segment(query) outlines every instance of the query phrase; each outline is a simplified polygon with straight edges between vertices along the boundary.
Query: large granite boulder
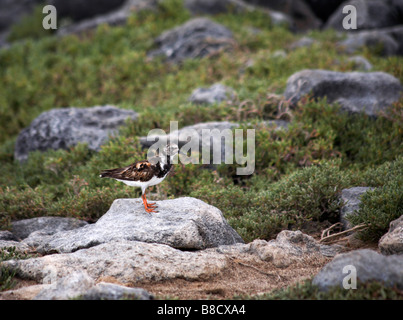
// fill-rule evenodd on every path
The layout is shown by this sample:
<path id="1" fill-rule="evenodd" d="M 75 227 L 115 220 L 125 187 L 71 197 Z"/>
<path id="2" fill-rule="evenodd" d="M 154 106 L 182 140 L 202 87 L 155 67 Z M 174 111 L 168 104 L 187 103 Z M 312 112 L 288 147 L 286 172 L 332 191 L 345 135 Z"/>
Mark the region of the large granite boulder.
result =
<path id="1" fill-rule="evenodd" d="M 324 70 L 312 70 L 308 69 L 295 73 L 288 79 L 286 89 L 284 95 L 286 99 L 290 99 L 292 105 L 296 105 L 299 100 L 308 94 L 312 94 L 313 98 L 322 98 L 326 97 L 329 103 L 338 103 L 343 111 L 351 113 L 356 113 L 365 112 L 368 116 L 376 117 L 378 113 L 399 100 L 403 91 L 403 88 L 398 79 L 389 74 L 382 72 L 339 72 Z"/>
<path id="2" fill-rule="evenodd" d="M 31 122 L 29 127 L 22 130 L 16 141 L 14 157 L 20 161 L 26 161 L 30 152 L 35 150 L 44 151 L 50 149 L 66 149 L 79 143 L 87 143 L 89 149 L 98 151 L 102 144 L 106 143 L 111 135 L 117 135 L 119 127 L 123 125 L 127 119 L 137 119 L 137 113 L 133 111 L 129 110 L 120 109 L 116 107 L 107 105 L 87 108 L 66 108 L 54 109 L 44 112 Z"/>

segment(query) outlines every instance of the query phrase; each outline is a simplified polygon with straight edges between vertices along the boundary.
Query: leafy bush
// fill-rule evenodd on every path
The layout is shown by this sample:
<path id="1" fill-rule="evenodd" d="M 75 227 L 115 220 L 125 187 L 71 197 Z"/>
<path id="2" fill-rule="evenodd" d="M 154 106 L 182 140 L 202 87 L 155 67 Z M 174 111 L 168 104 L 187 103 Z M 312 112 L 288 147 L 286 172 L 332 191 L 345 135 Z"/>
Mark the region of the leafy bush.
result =
<path id="1" fill-rule="evenodd" d="M 11 270 L 8 268 L 0 265 L 0 292 L 11 289 L 15 286 L 16 282 L 15 282 L 14 278 L 16 274 L 16 270 Z M 12 259 L 26 259 L 32 256 L 27 254 L 16 251 L 16 247 L 5 247 L 0 249 L 0 262 Z"/>
<path id="2" fill-rule="evenodd" d="M 338 220 L 340 205 L 339 196 L 342 189 L 348 187 L 351 182 L 349 174 L 341 171 L 336 163 L 324 163 L 319 166 L 312 166 L 298 170 L 276 182 L 267 185 L 258 191 L 252 190 L 243 190 L 240 186 L 230 185 L 225 188 L 217 186 L 205 186 L 192 192 L 191 196 L 199 198 L 221 209 L 231 225 L 238 231 L 245 241 L 250 241 L 256 238 L 270 239 L 274 237 L 277 232 L 287 228 L 297 228 L 307 221 L 320 221 L 327 220 L 334 222 Z"/>
<path id="3" fill-rule="evenodd" d="M 42 23 L 43 19 L 45 16 L 42 11 L 44 5 L 39 5 L 34 8 L 32 13 L 27 15 L 11 27 L 10 33 L 9 34 L 7 40 L 11 42 L 28 38 L 37 39 L 48 36 L 52 35 L 55 31 L 51 29 L 47 30 L 43 28 Z"/>
<path id="4" fill-rule="evenodd" d="M 357 289 L 351 290 L 347 290 L 338 286 L 331 288 L 327 291 L 320 291 L 318 287 L 312 284 L 312 280 L 306 280 L 283 289 L 278 290 L 265 294 L 251 297 L 252 299 L 277 300 L 403 300 L 403 292 L 395 288 L 386 287 L 381 283 L 375 281 L 362 283 L 358 281 L 357 285 Z"/>
<path id="5" fill-rule="evenodd" d="M 377 241 L 388 231 L 390 222 L 398 218 L 403 215 L 403 157 L 399 156 L 395 161 L 386 163 L 375 169 L 370 169 L 364 174 L 364 178 L 369 186 L 378 187 L 374 189 L 367 191 L 361 198 L 360 208 L 356 214 L 348 216 L 348 220 L 354 225 L 365 224 L 367 228 L 359 232 L 361 238 L 368 241 Z"/>

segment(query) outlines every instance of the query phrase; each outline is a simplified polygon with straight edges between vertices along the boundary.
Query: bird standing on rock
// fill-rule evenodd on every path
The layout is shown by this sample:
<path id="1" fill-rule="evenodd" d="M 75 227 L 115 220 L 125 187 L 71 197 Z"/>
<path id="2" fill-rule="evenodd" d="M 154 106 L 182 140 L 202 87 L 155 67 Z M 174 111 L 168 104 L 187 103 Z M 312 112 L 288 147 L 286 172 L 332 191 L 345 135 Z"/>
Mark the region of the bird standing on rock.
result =
<path id="1" fill-rule="evenodd" d="M 157 157 L 155 164 L 147 160 L 139 161 L 125 167 L 105 170 L 101 172 L 100 177 L 103 178 L 112 178 L 122 182 L 130 186 L 141 187 L 142 193 L 141 199 L 142 198 L 145 209 L 148 213 L 159 212 L 154 210 L 157 208 L 156 203 L 148 203 L 146 197 L 146 191 L 147 187 L 159 184 L 164 180 L 173 167 L 173 157 L 179 153 L 179 147 L 175 144 L 168 144 Z"/>

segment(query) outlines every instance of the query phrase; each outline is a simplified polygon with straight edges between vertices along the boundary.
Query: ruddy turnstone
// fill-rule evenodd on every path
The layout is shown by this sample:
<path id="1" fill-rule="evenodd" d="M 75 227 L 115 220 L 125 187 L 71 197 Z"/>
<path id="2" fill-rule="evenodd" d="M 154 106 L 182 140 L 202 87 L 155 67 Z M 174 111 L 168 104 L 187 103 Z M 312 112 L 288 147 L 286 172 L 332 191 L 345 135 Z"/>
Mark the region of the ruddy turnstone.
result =
<path id="1" fill-rule="evenodd" d="M 148 203 L 146 197 L 146 191 L 147 187 L 159 184 L 164 180 L 173 167 L 173 157 L 180 152 L 177 144 L 167 144 L 167 145 L 156 158 L 154 164 L 147 160 L 137 162 L 125 167 L 105 170 L 101 172 L 100 177 L 103 178 L 112 178 L 122 182 L 130 186 L 141 187 L 142 193 L 141 199 L 142 198 L 145 209 L 148 213 L 154 212 L 157 207 L 155 203 Z"/>

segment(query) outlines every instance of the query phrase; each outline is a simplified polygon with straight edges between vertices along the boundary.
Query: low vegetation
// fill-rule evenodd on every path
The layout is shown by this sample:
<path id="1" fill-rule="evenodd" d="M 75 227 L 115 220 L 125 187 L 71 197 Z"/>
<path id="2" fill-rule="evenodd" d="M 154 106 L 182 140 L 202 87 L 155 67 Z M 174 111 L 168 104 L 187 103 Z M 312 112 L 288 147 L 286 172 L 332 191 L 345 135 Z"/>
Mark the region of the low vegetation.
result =
<path id="1" fill-rule="evenodd" d="M 74 217 L 93 222 L 105 213 L 115 198 L 140 196 L 140 191 L 111 180 L 99 179 L 99 170 L 128 164 L 146 157 L 146 151 L 141 148 L 138 138 L 154 128 L 169 130 L 169 121 L 176 120 L 182 126 L 207 121 L 235 120 L 246 128 L 269 120 L 282 119 L 291 121 L 287 130 L 277 130 L 260 124 L 256 132 L 256 170 L 252 176 L 241 177 L 235 175 L 235 166 L 222 165 L 213 170 L 201 165 L 177 166 L 173 175 L 155 189 L 159 199 L 186 196 L 197 197 L 219 208 L 230 223 L 247 242 L 257 238 L 272 239 L 280 230 L 301 228 L 307 221 L 335 223 L 338 219 L 340 207 L 339 195 L 342 189 L 357 186 L 377 187 L 363 197 L 360 214 L 350 219 L 354 225 L 365 223 L 369 227 L 359 233 L 365 241 L 377 241 L 387 230 L 389 222 L 403 214 L 403 98 L 375 119 L 362 114 L 352 115 L 341 113 L 337 105 L 330 105 L 325 99 L 316 101 L 307 97 L 293 110 L 276 95 L 282 95 L 288 77 L 299 70 L 309 68 L 351 72 L 353 66 L 334 44 L 339 35 L 331 31 L 311 32 L 310 36 L 318 40 L 312 47 L 288 50 L 290 44 L 300 38 L 283 27 L 273 26 L 266 15 L 257 12 L 241 15 L 231 13 L 218 15 L 211 18 L 232 30 L 238 45 L 233 50 L 208 59 L 189 60 L 180 65 L 165 64 L 161 59 L 148 60 L 145 53 L 154 47 L 153 39 L 163 31 L 185 22 L 190 16 L 178 0 L 163 1 L 157 11 L 133 14 L 126 26 L 115 27 L 101 26 L 96 30 L 79 37 L 73 35 L 62 38 L 28 33 L 23 25 L 15 27 L 12 36 L 19 40 L 7 50 L 0 51 L 0 201 L 1 229 L 7 229 L 12 220 L 48 215 Z M 120 136 L 112 139 L 98 152 L 93 152 L 84 145 L 78 145 L 66 150 L 33 152 L 26 163 L 20 164 L 13 159 L 13 148 L 18 133 L 43 111 L 68 106 L 84 107 L 111 104 L 139 112 L 139 118 L 122 129 Z M 187 101 L 194 88 L 211 85 L 217 81 L 231 87 L 238 93 L 233 103 L 225 102 L 211 106 L 196 106 Z M 403 57 L 381 58 L 368 50 L 363 54 L 374 66 L 374 70 L 388 72 L 403 81 Z M 308 284 L 274 294 L 269 298 L 321 298 L 320 294 Z M 395 291 L 379 291 L 375 284 L 361 294 L 395 297 Z M 2 270 L 0 287 L 7 286 L 8 276 Z M 272 54 L 279 50 L 284 50 L 286 56 Z M 37 23 L 35 17 L 30 17 L 29 24 Z"/>
<path id="2" fill-rule="evenodd" d="M 349 289 L 347 290 L 341 287 L 335 287 L 331 288 L 327 291 L 320 291 L 318 287 L 312 284 L 312 280 L 307 280 L 284 289 L 276 290 L 270 293 L 251 297 L 253 299 L 285 300 L 403 300 L 403 291 L 393 287 L 385 287 L 382 283 L 374 281 L 372 282 L 357 282 L 357 289 Z"/>

